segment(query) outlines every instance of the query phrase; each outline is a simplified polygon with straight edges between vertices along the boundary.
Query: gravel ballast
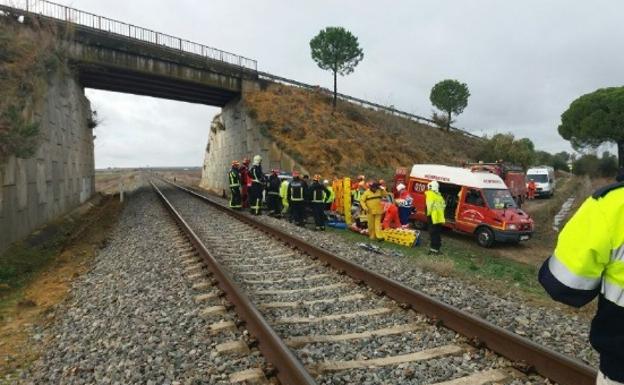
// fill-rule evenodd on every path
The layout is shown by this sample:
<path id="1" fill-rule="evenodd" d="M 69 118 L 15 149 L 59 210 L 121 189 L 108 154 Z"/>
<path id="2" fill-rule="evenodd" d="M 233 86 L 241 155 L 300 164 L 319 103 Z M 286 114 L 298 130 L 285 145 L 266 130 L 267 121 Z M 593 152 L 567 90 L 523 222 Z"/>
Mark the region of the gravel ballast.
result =
<path id="1" fill-rule="evenodd" d="M 219 298 L 196 303 L 196 296 L 203 292 L 191 287 L 202 278 L 190 279 L 183 262 L 182 250 L 188 248 L 173 240 L 180 233 L 151 189 L 137 192 L 129 198 L 118 225 L 105 248 L 98 253 L 92 271 L 75 280 L 69 299 L 55 310 L 55 319 L 40 333 L 45 342 L 42 355 L 24 375 L 24 384 L 45 384 L 228 384 L 231 372 L 262 366 L 265 360 L 257 351 L 238 357 L 226 354 L 216 354 L 215 347 L 218 343 L 242 339 L 244 334 L 237 329 L 213 336 L 209 334 L 209 325 L 221 319 L 235 320 L 235 315 L 227 313 L 219 317 L 208 317 L 200 315 L 203 308 L 222 304 Z"/>

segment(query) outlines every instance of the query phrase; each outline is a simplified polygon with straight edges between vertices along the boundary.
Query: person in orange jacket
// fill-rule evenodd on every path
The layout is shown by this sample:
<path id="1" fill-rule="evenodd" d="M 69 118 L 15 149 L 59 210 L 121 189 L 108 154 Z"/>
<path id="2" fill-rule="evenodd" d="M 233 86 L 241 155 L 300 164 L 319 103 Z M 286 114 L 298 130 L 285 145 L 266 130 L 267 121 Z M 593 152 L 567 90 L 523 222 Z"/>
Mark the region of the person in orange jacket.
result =
<path id="1" fill-rule="evenodd" d="M 536 185 L 535 181 L 531 180 L 529 180 L 527 188 L 528 198 L 529 200 L 533 200 L 535 197 L 536 189 Z"/>
<path id="2" fill-rule="evenodd" d="M 385 210 L 382 226 L 383 230 L 390 228 L 401 228 L 401 223 L 399 217 L 399 212 L 398 208 L 395 203 L 385 198 L 383 203 L 384 205 L 384 212 Z"/>

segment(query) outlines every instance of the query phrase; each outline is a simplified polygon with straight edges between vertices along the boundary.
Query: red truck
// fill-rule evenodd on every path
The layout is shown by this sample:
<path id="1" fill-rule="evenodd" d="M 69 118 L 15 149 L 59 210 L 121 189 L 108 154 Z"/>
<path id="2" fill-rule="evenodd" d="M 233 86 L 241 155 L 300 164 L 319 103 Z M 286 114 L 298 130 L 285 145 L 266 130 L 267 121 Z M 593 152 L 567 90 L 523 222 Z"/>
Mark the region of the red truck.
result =
<path id="1" fill-rule="evenodd" d="M 464 167 L 469 169 L 474 172 L 488 172 L 499 176 L 504 181 L 517 205 L 519 208 L 524 203 L 527 193 L 526 176 L 524 170 L 520 167 L 507 164 L 501 162 L 487 163 L 480 162 L 478 163 L 467 163 Z"/>

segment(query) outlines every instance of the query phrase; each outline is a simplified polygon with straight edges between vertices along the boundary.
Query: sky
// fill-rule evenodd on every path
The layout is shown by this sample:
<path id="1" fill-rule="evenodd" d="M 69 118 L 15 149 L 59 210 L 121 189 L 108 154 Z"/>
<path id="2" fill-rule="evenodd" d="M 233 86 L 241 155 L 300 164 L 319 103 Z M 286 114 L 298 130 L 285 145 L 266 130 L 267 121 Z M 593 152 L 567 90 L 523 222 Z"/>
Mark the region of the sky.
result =
<path id="1" fill-rule="evenodd" d="M 429 100 L 430 88 L 440 80 L 451 78 L 467 83 L 471 94 L 465 113 L 458 116 L 455 125 L 480 135 L 512 132 L 518 137 L 530 137 L 538 149 L 554 152 L 571 149 L 569 144 L 556 133 L 561 114 L 576 97 L 602 87 L 621 86 L 624 81 L 624 56 L 619 52 L 624 43 L 622 24 L 624 0 L 532 0 L 514 1 L 475 0 L 397 1 L 341 0 L 288 1 L 254 0 L 202 1 L 196 0 L 160 1 L 78 0 L 61 2 L 66 5 L 232 52 L 257 60 L 259 70 L 308 83 L 332 87 L 331 73 L 321 70 L 310 58 L 309 40 L 325 26 L 343 26 L 357 36 L 364 51 L 364 59 L 351 75 L 339 78 L 338 91 L 429 117 L 433 109 Z M 219 108 L 90 90 L 86 93 L 103 122 L 96 130 L 96 166 L 201 165 L 211 120 Z"/>

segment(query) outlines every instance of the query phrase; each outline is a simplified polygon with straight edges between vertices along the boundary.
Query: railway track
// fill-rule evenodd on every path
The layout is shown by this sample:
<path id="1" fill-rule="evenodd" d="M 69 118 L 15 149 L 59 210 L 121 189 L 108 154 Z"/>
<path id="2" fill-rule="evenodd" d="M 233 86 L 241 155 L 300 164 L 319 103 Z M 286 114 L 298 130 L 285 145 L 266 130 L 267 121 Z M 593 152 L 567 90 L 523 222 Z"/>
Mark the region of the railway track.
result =
<path id="1" fill-rule="evenodd" d="M 219 286 L 255 338 L 259 348 L 273 367 L 264 372 L 270 376 L 274 374 L 283 384 L 344 384 L 359 383 L 460 385 L 465 384 L 504 384 L 549 383 L 547 379 L 563 385 L 595 383 L 595 372 L 590 367 L 554 352 L 354 264 L 241 213 L 231 211 L 212 199 L 171 184 L 158 182 L 154 189 L 194 246 L 210 272 L 214 284 Z M 215 327 L 219 331 L 235 325 L 218 320 Z M 204 264 L 196 264 L 197 269 L 204 269 Z"/>

